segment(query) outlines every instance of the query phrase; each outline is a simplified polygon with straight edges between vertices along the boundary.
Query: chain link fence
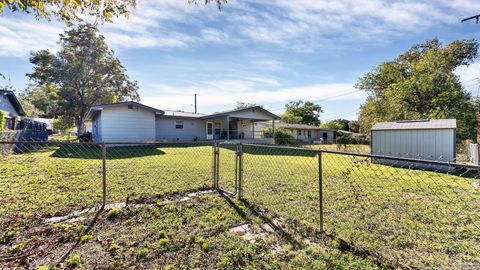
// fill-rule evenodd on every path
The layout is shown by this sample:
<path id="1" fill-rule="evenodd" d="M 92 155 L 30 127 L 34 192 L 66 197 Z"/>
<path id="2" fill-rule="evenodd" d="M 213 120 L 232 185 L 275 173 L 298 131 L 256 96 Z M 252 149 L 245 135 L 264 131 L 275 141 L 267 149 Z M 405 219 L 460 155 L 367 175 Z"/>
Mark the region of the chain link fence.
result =
<path id="1" fill-rule="evenodd" d="M 77 211 L 122 203 L 155 203 L 156 199 L 167 194 L 216 188 L 241 199 L 291 233 L 315 241 L 321 241 L 327 237 L 336 239 L 340 248 L 375 257 L 383 264 L 397 268 L 456 267 L 472 265 L 480 266 L 480 166 L 373 155 L 366 153 L 344 152 L 328 149 L 300 148 L 250 144 L 201 142 L 147 143 L 121 142 L 115 143 L 17 142 L 1 142 L 0 179 L 0 216 L 3 241 L 8 238 L 12 231 L 37 225 L 47 218 L 71 214 Z"/>

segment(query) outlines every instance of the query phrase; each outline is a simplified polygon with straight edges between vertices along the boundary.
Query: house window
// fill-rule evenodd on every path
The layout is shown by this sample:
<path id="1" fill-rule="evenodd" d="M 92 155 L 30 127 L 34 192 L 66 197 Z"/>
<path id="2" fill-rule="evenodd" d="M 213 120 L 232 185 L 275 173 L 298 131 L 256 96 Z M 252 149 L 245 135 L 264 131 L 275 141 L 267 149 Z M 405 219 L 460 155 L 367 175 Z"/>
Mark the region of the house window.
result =
<path id="1" fill-rule="evenodd" d="M 176 119 L 175 124 L 176 129 L 183 129 L 184 126 L 183 121 L 184 120 L 177 120 Z"/>
<path id="2" fill-rule="evenodd" d="M 307 133 L 308 138 L 310 139 L 311 137 L 311 130 L 308 130 Z"/>
<path id="3" fill-rule="evenodd" d="M 302 135 L 302 131 L 300 130 L 298 130 L 298 135 L 302 136 L 300 135 Z"/>

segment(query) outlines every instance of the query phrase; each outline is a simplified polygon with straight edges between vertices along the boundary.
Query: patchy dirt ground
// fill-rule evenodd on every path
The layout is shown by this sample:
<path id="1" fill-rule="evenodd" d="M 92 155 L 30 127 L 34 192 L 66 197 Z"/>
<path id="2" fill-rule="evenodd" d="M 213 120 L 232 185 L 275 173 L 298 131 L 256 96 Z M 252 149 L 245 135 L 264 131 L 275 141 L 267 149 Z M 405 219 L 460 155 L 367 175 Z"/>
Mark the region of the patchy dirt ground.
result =
<path id="1" fill-rule="evenodd" d="M 383 268 L 371 259 L 342 250 L 341 244 L 331 240 L 326 240 L 320 245 L 305 239 L 297 238 L 282 229 L 282 219 L 267 220 L 243 203 L 212 191 L 202 191 L 186 194 L 168 195 L 153 203 L 143 204 L 139 203 L 127 205 L 121 203 L 108 205 L 104 211 L 80 211 L 67 216 L 44 219 L 39 225 L 4 239 L 0 247 L 0 269 L 157 269 L 236 269 L 240 268 L 269 269 L 290 269 L 294 268 L 313 269 L 349 268 L 366 269 Z"/>

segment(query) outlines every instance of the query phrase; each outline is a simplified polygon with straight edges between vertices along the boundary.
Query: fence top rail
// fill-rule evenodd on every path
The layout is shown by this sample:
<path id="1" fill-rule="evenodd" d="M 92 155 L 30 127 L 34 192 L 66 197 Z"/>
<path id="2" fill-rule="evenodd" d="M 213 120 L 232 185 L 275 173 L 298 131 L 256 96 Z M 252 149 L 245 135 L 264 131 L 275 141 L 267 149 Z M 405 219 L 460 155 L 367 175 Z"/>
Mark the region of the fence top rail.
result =
<path id="1" fill-rule="evenodd" d="M 402 161 L 415 163 L 419 163 L 435 165 L 449 166 L 454 167 L 480 170 L 480 166 L 476 165 L 469 164 L 459 163 L 444 161 L 429 160 L 421 159 L 410 158 L 390 156 L 373 154 L 367 154 L 348 152 L 344 152 L 328 150 L 319 150 L 320 152 L 325 153 L 352 156 L 371 158 L 376 158 L 397 161 Z"/>
<path id="2" fill-rule="evenodd" d="M 213 141 L 169 141 L 167 142 L 161 141 L 129 142 L 124 141 L 112 142 L 87 142 L 71 141 L 67 141 L 50 140 L 46 141 L 0 141 L 0 144 L 71 144 L 94 145 L 150 145 L 173 144 L 179 144 L 177 145 L 185 144 L 189 144 L 193 145 L 200 144 L 204 144 L 208 143 L 213 145 Z"/>
<path id="3" fill-rule="evenodd" d="M 271 145 L 249 144 L 241 144 L 243 145 L 259 147 L 281 149 L 311 151 L 321 153 L 326 153 L 342 155 L 362 157 L 371 158 L 378 158 L 390 160 L 395 161 L 402 161 L 416 163 L 420 163 L 434 165 L 439 165 L 460 168 L 480 170 L 480 166 L 471 164 L 459 163 L 445 161 L 441 161 L 421 159 L 400 157 L 374 154 L 362 153 L 346 152 L 330 150 L 315 149 L 296 147 L 281 146 Z"/>
<path id="4" fill-rule="evenodd" d="M 298 147 L 290 147 L 286 146 L 270 145 L 259 144 L 243 143 L 239 143 L 244 146 L 248 146 L 261 147 L 278 149 L 293 150 L 299 150 L 313 152 L 323 152 L 319 149 L 315 149 Z"/>

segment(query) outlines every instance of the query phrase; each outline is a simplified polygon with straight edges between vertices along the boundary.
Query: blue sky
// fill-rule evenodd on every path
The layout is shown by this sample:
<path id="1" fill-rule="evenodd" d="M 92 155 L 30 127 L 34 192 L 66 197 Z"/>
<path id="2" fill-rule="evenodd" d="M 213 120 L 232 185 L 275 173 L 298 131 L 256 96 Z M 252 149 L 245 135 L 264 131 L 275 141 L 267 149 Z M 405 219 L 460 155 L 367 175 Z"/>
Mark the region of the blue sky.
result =
<path id="1" fill-rule="evenodd" d="M 480 13 L 480 1 L 468 0 L 436 0 L 398 1 L 376 0 L 361 1 L 347 0 L 284 0 L 230 1 L 220 12 L 213 6 L 198 6 L 188 5 L 186 0 L 140 1 L 136 11 L 127 19 L 121 18 L 100 28 L 108 43 L 125 66 L 130 77 L 139 82 L 141 102 L 162 109 L 193 110 L 193 94 L 198 93 L 198 111 L 208 113 L 233 108 L 238 100 L 260 104 L 280 115 L 286 102 L 299 99 L 317 101 L 324 109 L 322 120 L 337 118 L 356 119 L 359 106 L 366 96 L 353 88 L 358 78 L 380 63 L 393 58 L 406 50 L 413 44 L 437 37 L 444 42 L 460 39 L 480 38 L 480 26 L 473 22 L 461 23 L 459 19 Z M 33 67 L 28 61 L 29 51 L 44 49 L 57 50 L 58 34 L 66 29 L 64 24 L 57 21 L 35 20 L 32 16 L 6 12 L 0 16 L 0 72 L 8 76 L 15 89 L 23 90 L 29 81 L 25 76 Z M 475 63 L 469 67 L 456 71 L 467 89 L 476 96 L 479 88 L 480 63 Z"/>

